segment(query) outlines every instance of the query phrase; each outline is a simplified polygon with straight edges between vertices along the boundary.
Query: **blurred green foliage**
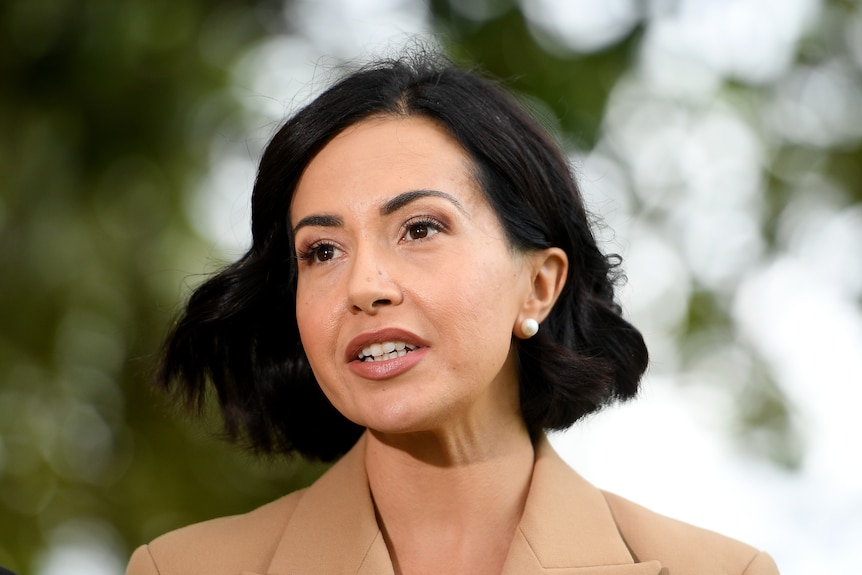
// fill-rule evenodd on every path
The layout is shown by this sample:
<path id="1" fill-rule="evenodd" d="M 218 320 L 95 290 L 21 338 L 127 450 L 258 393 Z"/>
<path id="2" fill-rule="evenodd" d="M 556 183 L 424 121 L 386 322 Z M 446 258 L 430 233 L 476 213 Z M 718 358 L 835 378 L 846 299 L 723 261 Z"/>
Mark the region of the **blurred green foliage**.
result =
<path id="1" fill-rule="evenodd" d="M 447 47 L 453 59 L 469 65 L 477 63 L 494 76 L 505 80 L 507 86 L 521 94 L 530 96 L 548 106 L 554 122 L 560 124 L 552 127 L 572 144 L 582 149 L 589 149 L 597 140 L 606 102 L 613 86 L 629 66 L 638 34 L 637 29 L 607 49 L 588 55 L 561 50 L 551 53 L 537 43 L 523 14 L 508 2 L 500 2 L 502 11 L 497 17 L 480 23 L 460 15 L 448 0 L 436 0 L 431 3 L 438 20 L 438 26 L 443 29 L 450 41 Z"/>
<path id="2" fill-rule="evenodd" d="M 237 512 L 312 479 L 315 469 L 286 465 L 260 466 L 186 425 L 149 391 L 148 382 L 158 344 L 182 295 L 180 288 L 188 270 L 201 271 L 200 260 L 210 251 L 190 229 L 183 208 L 184 196 L 206 168 L 211 137 L 236 129 L 236 104 L 225 93 L 231 65 L 241 52 L 266 33 L 272 7 L 258 2 L 187 0 L 138 1 L 134 0 L 31 0 L 0 3 L 0 295 L 0 563 L 23 573 L 33 572 L 35 551 L 44 548 L 51 530 L 77 517 L 101 521 L 117 530 L 120 554 L 167 529 L 204 517 Z"/>
<path id="3" fill-rule="evenodd" d="M 56 528 L 83 517 L 114 529 L 115 553 L 124 558 L 132 547 L 174 527 L 215 516 L 244 511 L 313 480 L 322 468 L 295 462 L 256 462 L 217 441 L 211 427 L 188 423 L 147 389 L 153 359 L 191 271 L 198 274 L 212 251 L 188 223 L 188 196 L 207 170 L 210 143 L 215 135 L 243 138 L 239 105 L 229 91 L 231 67 L 256 42 L 286 30 L 281 3 L 259 0 L 14 0 L 0 4 L 0 323 L 0 564 L 28 574 Z M 642 30 L 639 26 L 609 47 L 587 55 L 539 46 L 515 2 L 497 1 L 493 16 L 479 21 L 462 16 L 447 0 L 431 0 L 430 7 L 435 27 L 455 60 L 478 63 L 519 91 L 568 142 L 587 150 L 597 141 L 609 93 L 631 64 Z M 789 404 L 762 364 L 753 357 L 751 378 L 740 395 L 739 420 L 728 425 L 757 451 L 791 468 L 801 457 Z M 688 342 L 719 326 L 720 339 L 734 338 L 725 294 L 694 288 L 679 339 Z M 828 172 L 851 194 L 847 202 L 862 202 L 862 149 L 857 142 L 818 151 Z M 769 184 L 764 234 L 768 238 L 790 190 L 780 177 Z M 809 61 L 830 57 L 815 36 L 798 56 Z M 764 94 L 770 86 L 741 87 L 748 97 Z M 776 161 L 795 152 L 789 144 L 776 150 Z"/>

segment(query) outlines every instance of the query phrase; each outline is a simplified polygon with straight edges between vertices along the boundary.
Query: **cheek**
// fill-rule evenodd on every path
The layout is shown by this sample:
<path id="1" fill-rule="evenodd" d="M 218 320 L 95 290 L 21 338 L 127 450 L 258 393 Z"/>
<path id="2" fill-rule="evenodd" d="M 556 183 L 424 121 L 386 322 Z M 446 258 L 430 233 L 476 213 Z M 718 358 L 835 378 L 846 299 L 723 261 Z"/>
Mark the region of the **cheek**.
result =
<path id="1" fill-rule="evenodd" d="M 300 286 L 297 290 L 295 309 L 296 319 L 303 345 L 307 348 L 309 344 L 308 337 L 311 333 L 309 329 L 310 318 L 313 317 L 313 301 L 305 295 L 305 291 Z"/>
<path id="2" fill-rule="evenodd" d="M 334 349 L 334 342 L 330 341 L 332 320 L 333 306 L 327 302 L 326 297 L 321 297 L 319 293 L 315 294 L 313 290 L 303 289 L 300 283 L 297 290 L 296 311 L 296 318 L 302 344 L 313 370 L 319 365 L 323 358 L 322 354 L 328 349 Z"/>
<path id="3" fill-rule="evenodd" d="M 298 294 L 296 311 L 297 323 L 303 348 L 311 370 L 323 393 L 338 410 L 342 411 L 337 390 L 333 383 L 335 379 L 333 369 L 333 351 L 337 348 L 334 333 L 331 328 L 332 322 L 331 315 L 333 306 L 327 305 L 316 298 L 301 299 Z"/>
<path id="4" fill-rule="evenodd" d="M 510 278 L 504 278 L 496 266 L 483 267 L 479 269 L 473 268 L 459 274 L 458 278 L 449 285 L 449 289 L 439 290 L 438 296 L 443 303 L 439 312 L 434 314 L 439 318 L 438 325 L 446 326 L 450 338 L 467 357 L 472 356 L 472 361 L 486 358 L 496 362 L 507 356 L 511 342 L 511 334 L 517 312 L 515 288 Z"/>

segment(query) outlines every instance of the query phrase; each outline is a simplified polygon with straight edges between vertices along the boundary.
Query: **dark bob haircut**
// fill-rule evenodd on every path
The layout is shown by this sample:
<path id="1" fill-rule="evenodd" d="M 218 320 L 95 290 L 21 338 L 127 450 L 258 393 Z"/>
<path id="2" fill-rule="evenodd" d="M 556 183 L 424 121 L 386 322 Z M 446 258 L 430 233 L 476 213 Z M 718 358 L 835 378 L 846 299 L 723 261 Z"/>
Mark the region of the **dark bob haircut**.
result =
<path id="1" fill-rule="evenodd" d="M 297 264 L 289 221 L 290 201 L 305 167 L 328 142 L 347 127 L 371 116 L 428 117 L 449 131 L 472 158 L 477 181 L 500 220 L 513 249 L 526 251 L 557 246 L 570 258 L 568 275 L 562 294 L 534 338 L 516 341 L 522 414 L 532 434 L 548 429 L 563 429 L 614 400 L 634 397 L 649 357 L 641 334 L 623 318 L 613 296 L 619 258 L 605 255 L 598 249 L 580 193 L 564 155 L 533 117 L 516 100 L 491 81 L 424 54 L 372 64 L 348 74 L 287 121 L 272 138 L 262 155 L 252 197 L 252 246 L 244 256 L 197 288 L 166 339 L 156 384 L 180 397 L 189 407 L 201 409 L 211 388 L 217 396 L 228 438 L 242 442 L 258 453 L 287 454 L 297 452 L 310 458 L 329 461 L 348 451 L 364 429 L 346 419 L 329 403 L 314 378 L 300 340 L 295 313 Z"/>

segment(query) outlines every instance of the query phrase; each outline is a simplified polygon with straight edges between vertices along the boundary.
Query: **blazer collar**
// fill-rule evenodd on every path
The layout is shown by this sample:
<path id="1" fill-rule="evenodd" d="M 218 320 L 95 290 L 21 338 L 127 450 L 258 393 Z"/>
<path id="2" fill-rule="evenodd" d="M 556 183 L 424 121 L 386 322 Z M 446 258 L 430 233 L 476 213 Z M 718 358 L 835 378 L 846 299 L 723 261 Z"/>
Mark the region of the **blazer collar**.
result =
<path id="1" fill-rule="evenodd" d="M 658 575 L 662 569 L 659 562 L 636 563 L 619 531 L 603 494 L 568 466 L 552 448 L 546 437 L 542 436 L 536 444 L 536 460 L 523 516 L 512 542 L 502 575 L 542 574 L 567 575 Z"/>
<path id="2" fill-rule="evenodd" d="M 536 446 L 536 461 L 524 513 L 506 559 L 502 575 L 624 575 L 658 575 L 662 568 L 658 562 L 636 563 L 621 536 L 602 493 L 566 465 L 542 435 Z M 386 545 L 377 523 L 365 469 L 365 435 L 353 448 L 303 494 L 277 546 L 267 573 L 271 575 L 351 574 L 356 575 L 393 575 L 393 569 Z"/>

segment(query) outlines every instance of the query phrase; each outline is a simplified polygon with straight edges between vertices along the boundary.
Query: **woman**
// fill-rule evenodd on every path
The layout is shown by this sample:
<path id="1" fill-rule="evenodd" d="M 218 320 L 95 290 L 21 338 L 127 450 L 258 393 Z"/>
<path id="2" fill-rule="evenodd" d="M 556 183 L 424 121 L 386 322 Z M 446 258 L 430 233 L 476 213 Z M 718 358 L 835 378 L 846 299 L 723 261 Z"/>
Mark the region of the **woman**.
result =
<path id="1" fill-rule="evenodd" d="M 242 516 L 218 519 L 172 532 L 135 551 L 128 574 L 351 573 L 588 574 L 777 573 L 771 558 L 741 543 L 660 516 L 589 485 L 557 457 L 544 436 L 545 429 L 561 429 L 614 400 L 635 396 L 648 355 L 640 333 L 622 318 L 613 293 L 616 262 L 598 251 L 581 198 L 563 155 L 531 117 L 499 88 L 478 76 L 422 58 L 378 63 L 345 77 L 292 118 L 276 134 L 262 157 L 252 202 L 253 245 L 246 255 L 196 290 L 167 341 L 159 382 L 199 407 L 210 385 L 216 390 L 228 434 L 264 452 L 339 461 L 312 486 Z"/>

